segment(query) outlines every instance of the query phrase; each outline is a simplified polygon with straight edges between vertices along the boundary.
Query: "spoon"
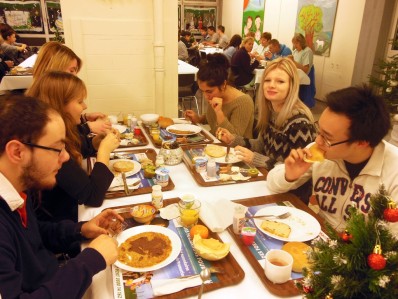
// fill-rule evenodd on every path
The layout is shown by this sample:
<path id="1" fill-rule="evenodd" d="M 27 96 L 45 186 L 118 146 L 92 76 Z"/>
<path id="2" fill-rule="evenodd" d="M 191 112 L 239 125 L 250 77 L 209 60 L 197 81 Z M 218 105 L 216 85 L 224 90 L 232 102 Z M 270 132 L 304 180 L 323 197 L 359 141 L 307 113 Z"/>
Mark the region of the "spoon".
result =
<path id="1" fill-rule="evenodd" d="M 202 281 L 202 283 L 199 292 L 198 299 L 200 299 L 202 296 L 205 281 L 209 280 L 211 276 L 211 273 L 209 269 L 208 268 L 204 268 L 200 273 L 200 277 Z"/>

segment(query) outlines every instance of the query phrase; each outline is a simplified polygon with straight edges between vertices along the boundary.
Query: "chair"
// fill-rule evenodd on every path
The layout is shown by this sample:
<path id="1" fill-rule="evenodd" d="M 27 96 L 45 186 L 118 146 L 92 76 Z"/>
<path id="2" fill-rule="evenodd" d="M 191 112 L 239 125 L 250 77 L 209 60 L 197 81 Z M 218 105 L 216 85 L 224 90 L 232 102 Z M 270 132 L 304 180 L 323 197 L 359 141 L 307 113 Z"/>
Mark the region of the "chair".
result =
<path id="1" fill-rule="evenodd" d="M 197 110 L 196 112 L 200 115 L 200 110 L 199 108 L 198 101 L 195 95 L 196 91 L 194 87 L 195 79 L 195 74 L 182 74 L 178 75 L 178 91 L 179 113 L 187 109 L 192 109 L 192 103 L 193 101 L 195 105 Z M 186 99 L 188 99 L 189 106 L 187 107 L 185 104 Z M 183 116 L 180 113 L 179 114 L 179 116 Z"/>
<path id="2" fill-rule="evenodd" d="M 299 97 L 309 108 L 313 108 L 315 105 L 315 96 L 316 92 L 315 81 L 315 72 L 314 67 L 313 65 L 308 75 L 310 79 L 310 84 L 308 85 L 300 85 L 299 90 Z"/>

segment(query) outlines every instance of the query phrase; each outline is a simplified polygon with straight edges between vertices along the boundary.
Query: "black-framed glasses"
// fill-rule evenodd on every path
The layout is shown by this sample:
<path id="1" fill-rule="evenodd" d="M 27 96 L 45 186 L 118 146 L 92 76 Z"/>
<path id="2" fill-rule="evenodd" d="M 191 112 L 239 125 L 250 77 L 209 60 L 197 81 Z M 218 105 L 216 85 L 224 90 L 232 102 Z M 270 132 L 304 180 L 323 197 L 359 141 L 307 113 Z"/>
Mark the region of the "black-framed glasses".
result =
<path id="1" fill-rule="evenodd" d="M 343 141 L 332 143 L 320 132 L 320 129 L 318 121 L 315 121 L 314 124 L 316 132 L 322 139 L 323 143 L 328 147 L 332 147 L 338 145 L 350 142 L 352 141 L 351 139 L 347 139 Z"/>
<path id="2" fill-rule="evenodd" d="M 44 146 L 32 143 L 26 142 L 20 142 L 23 144 L 31 147 L 38 148 L 46 150 L 53 151 L 58 153 L 58 156 L 63 152 L 65 148 L 60 149 Z"/>

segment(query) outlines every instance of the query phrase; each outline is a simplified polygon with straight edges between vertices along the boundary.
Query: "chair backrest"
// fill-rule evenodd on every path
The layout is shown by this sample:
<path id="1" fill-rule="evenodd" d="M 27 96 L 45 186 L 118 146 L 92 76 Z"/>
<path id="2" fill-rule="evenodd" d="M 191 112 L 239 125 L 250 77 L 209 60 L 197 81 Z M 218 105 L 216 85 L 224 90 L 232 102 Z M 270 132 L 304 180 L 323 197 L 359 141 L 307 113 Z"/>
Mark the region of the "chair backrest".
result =
<path id="1" fill-rule="evenodd" d="M 195 79 L 195 74 L 179 74 L 178 77 L 178 85 L 179 87 L 184 86 L 190 86 L 194 83 Z"/>

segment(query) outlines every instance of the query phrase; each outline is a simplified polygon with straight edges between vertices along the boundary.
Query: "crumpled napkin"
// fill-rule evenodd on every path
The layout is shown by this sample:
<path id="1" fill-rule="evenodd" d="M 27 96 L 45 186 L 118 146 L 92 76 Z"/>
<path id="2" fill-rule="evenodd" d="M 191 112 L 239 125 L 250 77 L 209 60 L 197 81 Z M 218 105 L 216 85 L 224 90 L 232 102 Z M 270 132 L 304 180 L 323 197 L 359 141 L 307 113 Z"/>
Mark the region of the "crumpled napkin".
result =
<path id="1" fill-rule="evenodd" d="M 109 188 L 107 189 L 110 191 L 115 191 L 124 190 L 124 185 L 123 180 L 121 176 L 115 176 Z M 130 190 L 134 189 L 138 189 L 140 186 L 140 184 L 133 186 L 133 184 L 141 180 L 138 178 L 126 178 L 126 181 Z"/>
<path id="2" fill-rule="evenodd" d="M 195 276 L 185 278 L 163 279 L 151 279 L 151 283 L 154 296 L 168 295 L 167 294 L 175 293 L 184 289 L 201 285 L 202 281 L 199 275 L 195 275 Z"/>
<path id="3" fill-rule="evenodd" d="M 220 198 L 209 201 L 201 201 L 200 218 L 209 229 L 213 232 L 221 232 L 223 231 L 232 224 L 233 220 L 234 211 L 236 206 L 243 206 L 246 214 L 248 208 L 240 204 L 234 203 L 227 199 L 223 198 Z"/>

